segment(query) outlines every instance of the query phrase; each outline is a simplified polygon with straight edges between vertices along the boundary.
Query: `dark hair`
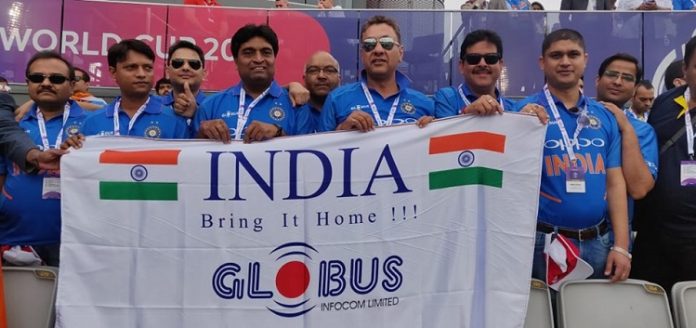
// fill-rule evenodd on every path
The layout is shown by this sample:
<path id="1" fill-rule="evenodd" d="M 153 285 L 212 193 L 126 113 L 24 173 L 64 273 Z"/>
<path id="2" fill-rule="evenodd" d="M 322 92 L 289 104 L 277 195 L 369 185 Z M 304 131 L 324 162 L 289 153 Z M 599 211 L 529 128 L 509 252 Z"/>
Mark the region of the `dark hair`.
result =
<path id="1" fill-rule="evenodd" d="M 389 26 L 394 30 L 397 37 L 397 42 L 401 43 L 401 38 L 400 29 L 397 23 L 392 19 L 382 15 L 378 15 L 372 17 L 365 22 L 362 26 L 360 32 L 361 40 L 363 35 L 370 26 L 380 24 L 385 24 Z"/>
<path id="2" fill-rule="evenodd" d="M 127 57 L 129 51 L 133 51 L 141 54 L 145 56 L 154 62 L 155 60 L 155 55 L 153 51 L 147 44 L 142 41 L 134 39 L 128 39 L 120 42 L 111 46 L 108 50 L 108 55 L 107 55 L 109 67 L 116 67 L 118 62 L 123 62 Z"/>
<path id="3" fill-rule="evenodd" d="M 169 64 L 171 60 L 174 53 L 175 52 L 180 49 L 189 49 L 197 53 L 202 64 L 205 68 L 205 59 L 202 49 L 196 45 L 189 41 L 181 40 L 171 45 L 168 51 L 167 63 Z"/>
<path id="4" fill-rule="evenodd" d="M 684 78 L 683 68 L 684 62 L 683 60 L 676 60 L 670 64 L 667 68 L 665 72 L 664 83 L 668 91 L 669 90 L 675 87 L 674 83 L 674 79 L 679 78 Z"/>
<path id="5" fill-rule="evenodd" d="M 534 6 L 535 5 L 539 5 L 537 6 L 541 7 L 541 10 L 545 10 L 544 5 L 539 2 L 535 1 L 531 3 L 530 8 Z"/>
<path id="6" fill-rule="evenodd" d="M 0 82 L 8 83 L 8 81 L 5 77 L 1 76 L 0 77 Z"/>
<path id="7" fill-rule="evenodd" d="M 163 84 L 170 84 L 171 86 L 171 81 L 165 77 L 163 77 L 156 82 L 155 86 L 155 90 L 158 91 L 159 91 L 160 86 Z"/>
<path id="8" fill-rule="evenodd" d="M 75 76 L 74 72 L 74 68 L 72 64 L 66 59 L 59 54 L 53 51 L 41 51 L 32 56 L 28 62 L 26 68 L 25 72 L 25 76 L 29 76 L 29 69 L 34 62 L 38 60 L 52 59 L 56 59 L 62 61 L 68 68 L 68 76 L 69 80 L 73 81 Z"/>
<path id="9" fill-rule="evenodd" d="M 643 75 L 641 67 L 637 58 L 629 54 L 625 53 L 617 53 L 607 58 L 600 64 L 598 72 L 598 77 L 602 77 L 608 66 L 615 61 L 619 60 L 629 62 L 635 65 L 636 71 L 636 81 L 640 81 L 642 79 Z"/>
<path id="10" fill-rule="evenodd" d="M 554 43 L 559 41 L 566 40 L 572 41 L 578 43 L 585 52 L 585 45 L 583 36 L 577 31 L 570 29 L 564 28 L 552 32 L 545 37 L 542 44 L 542 57 L 547 49 Z"/>
<path id="11" fill-rule="evenodd" d="M 81 72 L 83 75 L 83 80 L 86 82 L 90 82 L 91 80 L 91 78 L 88 72 L 81 68 L 75 67 L 74 70 L 77 71 Z"/>
<path id="12" fill-rule="evenodd" d="M 486 41 L 491 43 L 496 46 L 497 52 L 502 59 L 503 54 L 503 50 L 502 41 L 499 35 L 493 31 L 484 29 L 480 29 L 471 32 L 467 34 L 462 43 L 460 49 L 460 59 L 464 60 L 463 59 L 466 54 L 466 49 L 470 47 L 479 42 Z"/>
<path id="13" fill-rule="evenodd" d="M 271 46 L 274 53 L 274 57 L 277 57 L 279 49 L 278 38 L 276 34 L 270 26 L 263 24 L 259 25 L 251 24 L 247 24 L 239 29 L 232 38 L 231 43 L 231 49 L 234 58 L 237 58 L 242 44 L 247 42 L 254 37 L 260 37 L 267 41 Z"/>
<path id="14" fill-rule="evenodd" d="M 643 87 L 648 90 L 650 90 L 654 89 L 654 87 L 652 83 L 648 80 L 641 80 L 636 83 L 636 89 L 639 87 Z"/>
<path id="15" fill-rule="evenodd" d="M 691 63 L 689 63 L 692 59 L 693 54 L 696 49 L 696 36 L 694 36 L 686 43 L 685 47 L 684 58 L 685 66 L 689 67 L 687 66 Z"/>

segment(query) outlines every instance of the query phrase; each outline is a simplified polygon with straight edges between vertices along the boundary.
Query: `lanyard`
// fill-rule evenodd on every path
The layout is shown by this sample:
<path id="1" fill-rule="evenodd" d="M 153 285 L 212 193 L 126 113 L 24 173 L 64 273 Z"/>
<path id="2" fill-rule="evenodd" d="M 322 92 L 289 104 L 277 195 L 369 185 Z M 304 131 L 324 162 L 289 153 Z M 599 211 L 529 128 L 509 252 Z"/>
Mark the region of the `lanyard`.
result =
<path id="1" fill-rule="evenodd" d="M 464 93 L 463 88 L 463 84 L 460 84 L 458 88 L 458 91 L 461 97 L 465 104 L 465 107 L 469 106 L 471 103 L 468 99 Z M 498 97 L 498 101 L 502 109 L 505 110 L 504 108 L 504 104 L 502 98 L 503 97 Z"/>
<path id="2" fill-rule="evenodd" d="M 691 120 L 691 116 L 688 110 L 684 113 L 687 142 L 687 150 L 690 158 L 693 160 L 694 154 L 694 133 L 692 124 Z M 684 95 L 686 102 L 688 108 L 689 106 L 689 102 L 691 97 L 689 88 L 687 87 Z"/>
<path id="3" fill-rule="evenodd" d="M 115 103 L 114 108 L 113 120 L 114 136 L 120 136 L 120 125 L 119 118 L 120 100 Z M 127 135 L 130 135 L 130 131 L 131 131 L 137 119 L 144 111 L 149 102 L 150 98 L 137 110 L 135 114 L 130 120 L 128 126 Z"/>
<path id="4" fill-rule="evenodd" d="M 370 107 L 372 111 L 373 115 L 377 122 L 378 126 L 391 126 L 393 121 L 394 116 L 400 99 L 400 95 L 396 97 L 390 109 L 386 123 L 387 124 L 383 124 L 382 120 L 377 108 L 371 95 L 365 83 L 361 81 L 361 85 L 363 89 L 364 94 L 368 101 Z"/>
<path id="5" fill-rule="evenodd" d="M 43 149 L 45 150 L 50 149 L 50 145 L 48 140 L 46 124 L 43 115 L 37 106 L 37 116 L 39 128 L 40 136 L 42 141 Z M 64 127 L 67 121 L 70 114 L 70 104 L 66 103 L 63 114 L 63 119 L 62 124 L 57 136 L 55 146 L 54 148 L 59 148 L 62 142 L 62 138 Z"/>
<path id="6" fill-rule="evenodd" d="M 578 137 L 581 131 L 585 126 L 584 120 L 579 120 L 574 133 L 573 137 L 572 142 L 565 127 L 565 125 L 560 116 L 560 114 L 553 100 L 547 85 L 545 85 L 544 90 L 545 96 L 554 116 L 554 120 L 556 121 L 563 138 L 564 143 L 571 162 L 574 166 L 577 158 L 574 151 L 573 146 L 578 144 Z M 586 115 L 587 109 L 587 105 L 586 104 L 580 115 Z"/>
<path id="7" fill-rule="evenodd" d="M 255 99 L 254 99 L 245 110 L 244 106 L 246 95 L 245 90 L 242 85 L 239 96 L 239 104 L 238 113 L 237 124 L 235 132 L 235 140 L 241 140 L 242 136 L 242 131 L 247 121 L 251 111 L 268 93 L 270 90 L 270 86 L 264 91 Z"/>

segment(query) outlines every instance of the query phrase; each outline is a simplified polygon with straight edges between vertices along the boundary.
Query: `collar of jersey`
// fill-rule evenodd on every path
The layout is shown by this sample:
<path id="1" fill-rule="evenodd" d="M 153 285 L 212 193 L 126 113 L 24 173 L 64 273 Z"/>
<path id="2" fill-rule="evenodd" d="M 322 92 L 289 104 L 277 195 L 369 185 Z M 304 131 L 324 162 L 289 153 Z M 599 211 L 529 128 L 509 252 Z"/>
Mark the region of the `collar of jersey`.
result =
<path id="1" fill-rule="evenodd" d="M 272 97 L 277 98 L 282 95 L 283 89 L 277 84 L 275 80 L 274 79 L 271 83 L 269 93 Z M 230 88 L 230 93 L 235 96 L 239 96 L 240 94 L 243 83 L 241 82 L 235 86 L 231 89 Z"/>
<path id="2" fill-rule="evenodd" d="M 149 95 L 149 101 L 144 111 L 145 113 L 152 114 L 158 114 L 162 112 L 162 102 L 159 96 L 155 96 Z M 111 103 L 110 103 L 106 109 L 106 117 L 113 117 L 115 104 L 120 101 L 121 97 L 119 96 Z"/>
<path id="3" fill-rule="evenodd" d="M 395 74 L 396 82 L 399 88 L 399 92 L 400 94 L 406 91 L 407 87 L 408 89 L 410 85 L 410 80 L 407 76 L 402 73 L 396 70 Z M 360 76 L 360 81 L 361 83 L 365 83 L 367 86 L 367 75 L 366 70 L 362 69 Z"/>
<path id="4" fill-rule="evenodd" d="M 83 114 L 83 110 L 75 101 L 69 100 L 70 105 L 70 109 L 69 118 L 73 118 L 81 116 Z M 37 119 L 36 113 L 37 109 L 38 108 L 36 104 L 33 104 L 30 109 L 28 113 L 28 116 L 25 116 L 25 118 L 30 117 L 34 119 Z"/>

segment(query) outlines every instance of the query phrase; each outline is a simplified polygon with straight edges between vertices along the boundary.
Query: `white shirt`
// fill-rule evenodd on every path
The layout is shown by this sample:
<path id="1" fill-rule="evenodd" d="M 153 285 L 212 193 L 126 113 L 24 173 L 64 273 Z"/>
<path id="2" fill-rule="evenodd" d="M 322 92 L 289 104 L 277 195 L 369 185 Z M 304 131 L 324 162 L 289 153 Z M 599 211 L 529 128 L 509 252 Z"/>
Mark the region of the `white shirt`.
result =
<path id="1" fill-rule="evenodd" d="M 617 10 L 625 10 L 623 11 L 635 10 L 643 3 L 649 1 L 637 0 L 618 0 L 617 6 Z M 654 0 L 659 8 L 671 10 L 672 8 L 672 0 Z"/>

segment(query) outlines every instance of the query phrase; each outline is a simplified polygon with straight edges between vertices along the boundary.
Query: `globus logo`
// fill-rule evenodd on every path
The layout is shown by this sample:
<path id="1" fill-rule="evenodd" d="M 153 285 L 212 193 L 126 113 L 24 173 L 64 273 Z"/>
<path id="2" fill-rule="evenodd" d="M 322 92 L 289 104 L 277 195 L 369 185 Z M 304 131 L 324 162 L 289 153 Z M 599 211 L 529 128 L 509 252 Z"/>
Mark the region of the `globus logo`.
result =
<path id="1" fill-rule="evenodd" d="M 289 242 L 279 246 L 269 253 L 277 264 L 278 269 L 275 274 L 275 285 L 273 290 L 269 290 L 270 286 L 261 286 L 261 271 L 264 265 L 260 262 L 236 263 L 230 262 L 220 265 L 215 271 L 212 277 L 212 289 L 220 298 L 232 300 L 255 299 L 273 299 L 273 307 L 265 306 L 269 311 L 281 317 L 295 317 L 303 315 L 316 307 L 318 302 L 314 301 L 307 291 L 311 285 L 316 286 L 317 292 L 316 296 L 318 300 L 339 297 L 350 290 L 358 295 L 366 295 L 377 289 L 395 293 L 401 286 L 404 278 L 399 268 L 404 264 L 402 258 L 393 254 L 383 259 L 376 257 L 366 260 L 359 258 L 352 258 L 347 260 L 333 259 L 320 259 L 317 271 L 313 272 L 307 264 L 319 257 L 319 252 L 311 245 L 301 242 Z"/>

